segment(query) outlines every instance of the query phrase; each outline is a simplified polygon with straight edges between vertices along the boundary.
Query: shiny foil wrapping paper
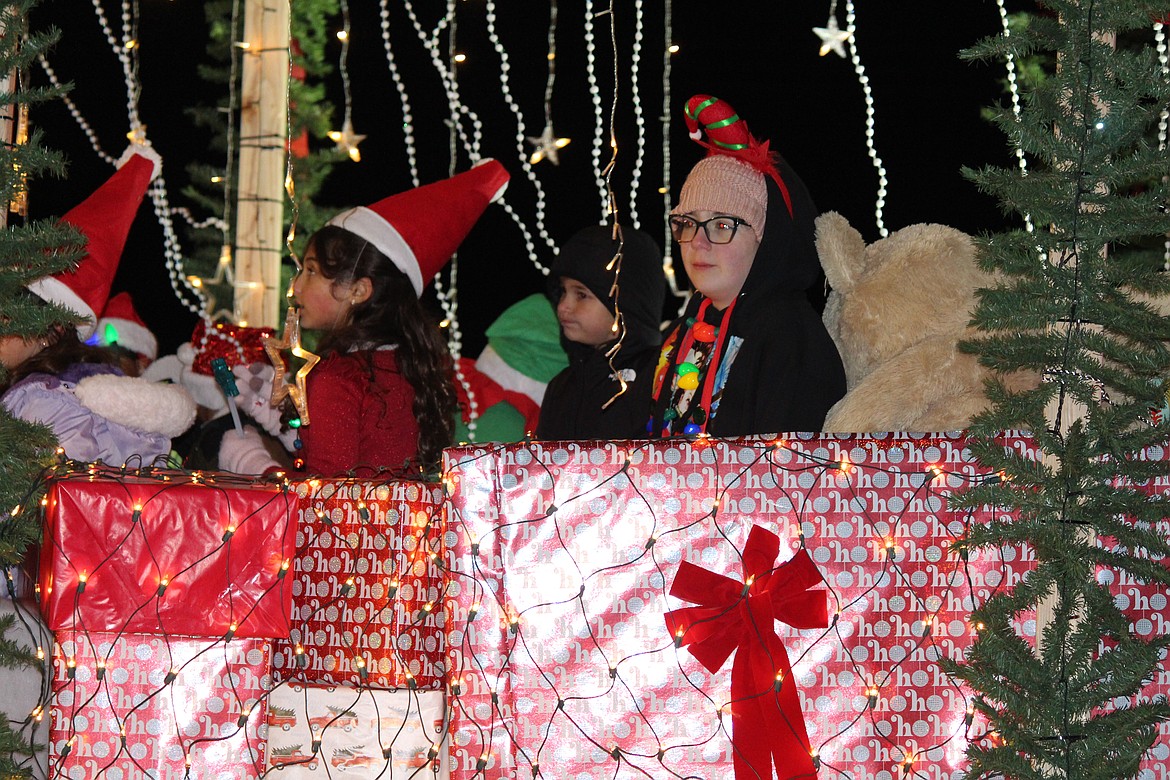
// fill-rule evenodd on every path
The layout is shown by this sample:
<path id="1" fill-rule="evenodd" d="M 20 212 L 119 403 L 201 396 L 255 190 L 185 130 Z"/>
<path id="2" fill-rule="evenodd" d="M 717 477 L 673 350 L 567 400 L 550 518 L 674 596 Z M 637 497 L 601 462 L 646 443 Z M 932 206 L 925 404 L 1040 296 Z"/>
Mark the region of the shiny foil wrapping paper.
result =
<path id="1" fill-rule="evenodd" d="M 38 581 L 42 611 L 51 629 L 222 637 L 287 637 L 292 598 L 287 574 L 294 552 L 297 498 L 281 486 L 211 478 L 193 482 L 192 475 L 175 472 L 167 478 L 136 478 L 119 475 L 71 475 L 53 481 L 47 496 L 45 541 L 42 546 Z"/>
<path id="2" fill-rule="evenodd" d="M 266 699 L 271 687 L 271 652 L 268 640 L 238 639 L 227 642 L 212 639 L 95 633 L 73 639 L 59 637 L 52 656 L 52 700 L 50 709 L 49 777 L 82 778 L 181 780 L 187 777 L 248 780 L 262 776 Z"/>
<path id="3" fill-rule="evenodd" d="M 296 484 L 300 519 L 292 576 L 293 626 L 288 640 L 276 642 L 275 671 L 277 679 L 355 686 L 441 688 L 444 677 L 444 583 L 441 530 L 444 498 L 440 486 L 415 482 L 366 482 L 315 480 Z"/>
<path id="4" fill-rule="evenodd" d="M 453 606 L 448 625 L 449 705 L 452 711 L 452 778 L 567 777 L 577 778 L 732 777 L 735 752 L 731 660 L 712 673 L 666 628 L 665 613 L 694 605 L 669 594 L 683 561 L 743 583 L 743 548 L 754 525 L 780 536 L 779 564 L 804 548 L 823 578 L 829 617 L 825 628 L 800 630 L 775 622 L 792 667 L 782 685 L 796 685 L 803 720 L 813 769 L 822 777 L 880 778 L 961 776 L 966 741 L 982 728 L 968 716 L 969 696 L 938 667 L 938 658 L 959 658 L 976 630 L 964 621 L 972 602 L 1020 579 L 1030 566 L 1028 551 L 1010 548 L 961 561 L 948 548 L 955 535 L 994 509 L 964 516 L 947 510 L 948 493 L 987 474 L 978 473 L 959 435 L 894 434 L 730 441 L 524 443 L 497 448 L 468 447 L 447 451 L 444 475 L 451 502 L 447 533 Z M 1031 454 L 1029 439 L 1009 433 L 1002 444 Z M 772 696 L 770 685 L 752 698 Z"/>

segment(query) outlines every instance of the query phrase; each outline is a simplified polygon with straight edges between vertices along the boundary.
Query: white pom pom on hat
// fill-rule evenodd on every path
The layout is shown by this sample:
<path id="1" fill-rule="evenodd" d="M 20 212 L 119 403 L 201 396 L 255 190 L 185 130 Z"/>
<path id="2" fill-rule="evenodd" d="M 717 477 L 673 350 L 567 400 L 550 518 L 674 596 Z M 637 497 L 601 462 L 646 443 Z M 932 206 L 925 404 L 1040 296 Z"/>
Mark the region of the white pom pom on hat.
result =
<path id="1" fill-rule="evenodd" d="M 499 199 L 507 187 L 509 175 L 501 163 L 491 158 L 482 161 L 471 169 L 446 179 L 390 196 L 369 206 L 350 209 L 332 218 L 327 224 L 343 228 L 367 240 L 392 261 L 410 280 L 418 296 L 450 259 L 489 204 Z"/>

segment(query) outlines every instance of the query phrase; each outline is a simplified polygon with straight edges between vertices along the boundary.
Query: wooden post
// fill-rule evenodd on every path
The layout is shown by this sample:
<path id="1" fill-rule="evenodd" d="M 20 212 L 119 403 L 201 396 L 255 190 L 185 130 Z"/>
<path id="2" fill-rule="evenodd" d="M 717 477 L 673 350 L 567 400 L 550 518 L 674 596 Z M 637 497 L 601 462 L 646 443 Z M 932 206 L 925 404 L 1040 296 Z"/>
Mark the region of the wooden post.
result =
<path id="1" fill-rule="evenodd" d="M 236 231 L 234 313 L 238 323 L 256 327 L 279 327 L 284 294 L 280 281 L 281 260 L 285 250 L 283 225 L 284 187 L 286 171 L 287 103 L 289 67 L 289 0 L 245 0 L 244 45 L 241 94 L 240 143 Z"/>

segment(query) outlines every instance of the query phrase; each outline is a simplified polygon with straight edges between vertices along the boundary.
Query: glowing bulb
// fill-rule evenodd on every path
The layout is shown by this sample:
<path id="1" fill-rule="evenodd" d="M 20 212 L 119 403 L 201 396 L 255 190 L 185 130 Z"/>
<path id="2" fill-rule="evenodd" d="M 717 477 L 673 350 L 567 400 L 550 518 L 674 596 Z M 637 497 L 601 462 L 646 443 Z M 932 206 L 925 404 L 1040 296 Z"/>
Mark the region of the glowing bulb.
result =
<path id="1" fill-rule="evenodd" d="M 462 53 L 457 53 L 453 58 L 456 63 L 464 63 L 466 60 L 466 55 Z"/>
<path id="2" fill-rule="evenodd" d="M 348 40 L 349 35 L 348 31 L 343 29 L 344 30 L 339 30 L 336 34 L 337 39 L 344 42 Z"/>
<path id="3" fill-rule="evenodd" d="M 678 44 L 671 44 L 668 48 L 668 52 L 671 54 L 675 54 L 679 52 L 680 48 Z"/>

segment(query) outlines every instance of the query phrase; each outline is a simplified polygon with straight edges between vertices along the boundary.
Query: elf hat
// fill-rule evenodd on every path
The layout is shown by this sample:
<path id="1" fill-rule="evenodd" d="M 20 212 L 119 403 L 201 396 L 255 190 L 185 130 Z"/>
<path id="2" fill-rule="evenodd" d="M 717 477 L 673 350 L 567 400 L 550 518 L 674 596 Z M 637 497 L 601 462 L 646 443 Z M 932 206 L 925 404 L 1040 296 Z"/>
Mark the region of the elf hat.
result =
<path id="1" fill-rule="evenodd" d="M 502 197 L 510 176 L 499 161 L 486 158 L 470 170 L 441 181 L 418 187 L 386 198 L 368 207 L 355 207 L 334 217 L 327 224 L 344 228 L 368 241 L 389 258 L 410 280 L 417 294 L 421 296 L 423 290 L 449 260 L 488 205 Z"/>
<path id="2" fill-rule="evenodd" d="M 78 228 L 87 239 L 86 251 L 76 268 L 39 279 L 28 285 L 28 289 L 46 301 L 57 304 L 88 319 L 77 327 L 79 336 L 86 340 L 93 332 L 98 312 L 103 309 L 131 226 L 148 188 L 161 167 L 161 159 L 150 147 L 132 144 L 123 154 L 118 163 L 118 170 L 87 199 L 64 215 L 60 220 Z"/>
<path id="3" fill-rule="evenodd" d="M 106 345 L 117 344 L 151 360 L 156 359 L 158 347 L 157 339 L 138 314 L 128 293 L 120 292 L 108 301 L 97 322 L 96 332 L 100 343 Z"/>

